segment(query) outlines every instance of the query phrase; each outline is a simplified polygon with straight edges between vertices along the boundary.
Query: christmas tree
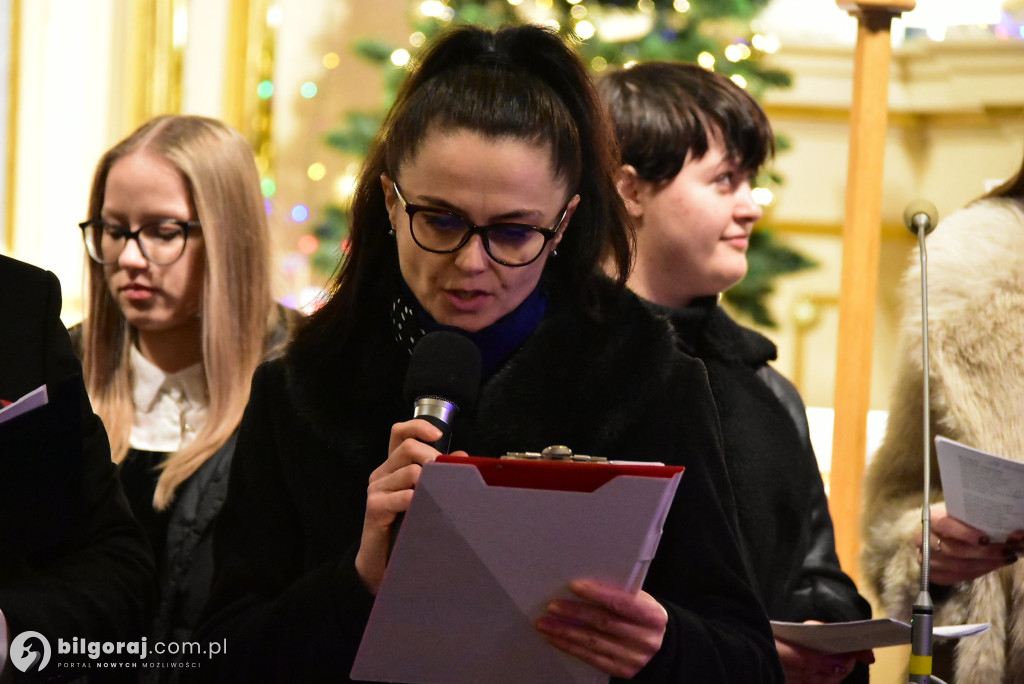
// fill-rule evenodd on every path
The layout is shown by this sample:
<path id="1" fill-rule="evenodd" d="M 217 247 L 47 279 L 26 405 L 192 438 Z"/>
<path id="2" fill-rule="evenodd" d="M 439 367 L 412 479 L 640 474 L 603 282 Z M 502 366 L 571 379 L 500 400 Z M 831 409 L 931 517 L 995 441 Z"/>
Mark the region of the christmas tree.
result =
<path id="1" fill-rule="evenodd" d="M 413 29 L 408 45 L 399 46 L 369 37 L 355 41 L 354 48 L 361 57 L 381 67 L 384 80 L 384 99 L 379 110 L 348 113 L 341 125 L 327 136 L 327 144 L 336 150 L 360 157 L 364 155 L 418 50 L 440 32 L 455 24 L 474 24 L 492 27 L 527 22 L 549 25 L 568 39 L 595 74 L 637 61 L 664 60 L 692 62 L 726 75 L 757 98 L 768 89 L 789 87 L 789 74 L 766 66 L 762 58 L 778 49 L 778 42 L 758 32 L 755 17 L 769 0 L 534 0 L 412 0 Z M 765 303 L 776 277 L 813 266 L 813 262 L 774 240 L 770 232 L 760 226 L 752 236 L 748 255 L 749 269 L 745 279 L 725 294 L 726 301 L 736 310 L 762 326 L 775 325 Z M 315 233 L 321 247 L 311 256 L 314 267 L 329 273 L 336 266 L 347 234 L 346 206 L 329 206 Z M 782 179 L 767 171 L 758 182 L 762 196 Z M 787 147 L 784 138 L 777 141 L 780 151 Z"/>

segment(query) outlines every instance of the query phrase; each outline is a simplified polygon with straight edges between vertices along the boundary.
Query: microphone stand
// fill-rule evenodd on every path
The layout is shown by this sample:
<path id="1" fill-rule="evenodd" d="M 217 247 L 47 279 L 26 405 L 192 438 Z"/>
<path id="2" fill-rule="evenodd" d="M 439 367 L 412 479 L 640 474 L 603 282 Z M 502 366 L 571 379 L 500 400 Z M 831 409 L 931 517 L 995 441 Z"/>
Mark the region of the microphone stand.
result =
<path id="1" fill-rule="evenodd" d="M 909 667 L 909 683 L 914 684 L 930 684 L 932 680 L 932 650 L 934 606 L 929 592 L 930 574 L 930 480 L 931 476 L 930 393 L 929 387 L 930 371 L 928 340 L 927 275 L 926 235 L 934 226 L 935 209 L 929 204 L 916 211 L 914 202 L 905 211 L 908 226 L 918 237 L 921 271 L 922 341 L 923 360 L 923 460 L 922 553 L 920 580 L 920 590 L 912 609 L 911 626 L 911 651 Z"/>

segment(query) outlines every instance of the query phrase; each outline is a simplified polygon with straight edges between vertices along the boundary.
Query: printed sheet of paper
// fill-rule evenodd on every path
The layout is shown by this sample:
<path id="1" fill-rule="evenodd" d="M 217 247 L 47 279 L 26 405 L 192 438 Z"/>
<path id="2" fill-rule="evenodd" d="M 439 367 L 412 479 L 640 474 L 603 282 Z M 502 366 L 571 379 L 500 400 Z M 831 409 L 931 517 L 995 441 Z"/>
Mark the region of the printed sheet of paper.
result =
<path id="1" fill-rule="evenodd" d="M 958 519 L 985 532 L 995 542 L 1004 542 L 1009 534 L 1024 529 L 1024 463 L 985 452 L 943 437 L 936 437 L 935 443 L 947 513 Z"/>
<path id="2" fill-rule="evenodd" d="M 774 636 L 782 640 L 826 653 L 845 653 L 911 643 L 911 627 L 908 623 L 888 618 L 824 624 L 814 624 L 771 621 Z M 989 622 L 963 625 L 933 627 L 933 635 L 938 638 L 960 638 L 982 633 L 990 627 Z"/>

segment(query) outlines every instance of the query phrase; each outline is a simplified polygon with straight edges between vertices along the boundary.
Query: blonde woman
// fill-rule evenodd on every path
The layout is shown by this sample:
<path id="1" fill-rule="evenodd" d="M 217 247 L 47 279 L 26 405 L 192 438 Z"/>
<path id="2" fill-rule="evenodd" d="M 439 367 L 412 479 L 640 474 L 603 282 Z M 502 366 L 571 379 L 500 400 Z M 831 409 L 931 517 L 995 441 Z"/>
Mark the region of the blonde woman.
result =
<path id="1" fill-rule="evenodd" d="M 120 464 L 121 476 L 132 510 L 145 528 L 155 552 L 162 582 L 160 603 L 151 636 L 155 640 L 186 639 L 198 618 L 210 584 L 212 524 L 225 495 L 235 432 L 247 401 L 254 367 L 285 343 L 292 316 L 272 301 L 269 280 L 269 239 L 266 215 L 253 154 L 242 136 L 220 121 L 194 116 L 162 116 L 145 124 L 102 156 L 93 178 L 88 219 L 80 225 L 89 256 L 88 310 L 79 334 L 85 377 L 91 400 L 109 432 L 113 460 Z"/>

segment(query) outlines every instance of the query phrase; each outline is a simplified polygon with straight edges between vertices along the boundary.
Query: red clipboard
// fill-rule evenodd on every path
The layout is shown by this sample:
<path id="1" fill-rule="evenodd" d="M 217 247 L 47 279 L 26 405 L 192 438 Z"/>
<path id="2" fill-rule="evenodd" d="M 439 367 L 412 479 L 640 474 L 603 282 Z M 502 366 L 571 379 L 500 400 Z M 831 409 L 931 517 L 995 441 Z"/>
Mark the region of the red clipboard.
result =
<path id="1" fill-rule="evenodd" d="M 593 492 L 614 478 L 625 475 L 630 476 L 663 478 L 670 479 L 684 471 L 684 466 L 667 466 L 660 464 L 613 462 L 576 462 L 564 460 L 522 459 L 503 459 L 480 457 L 462 457 L 442 454 L 436 459 L 437 463 L 472 465 L 477 468 L 486 484 L 496 486 L 565 491 Z"/>

